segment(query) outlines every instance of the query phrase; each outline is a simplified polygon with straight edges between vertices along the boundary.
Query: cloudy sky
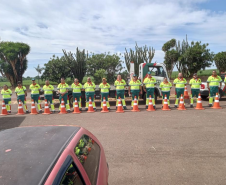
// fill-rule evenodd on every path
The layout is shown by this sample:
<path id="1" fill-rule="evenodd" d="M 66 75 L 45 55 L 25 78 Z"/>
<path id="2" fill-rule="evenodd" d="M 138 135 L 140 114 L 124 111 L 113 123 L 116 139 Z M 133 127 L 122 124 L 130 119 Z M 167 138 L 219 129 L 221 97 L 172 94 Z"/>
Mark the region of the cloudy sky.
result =
<path id="1" fill-rule="evenodd" d="M 24 76 L 37 76 L 36 72 L 34 68 L 39 64 L 43 66 L 53 54 L 61 57 L 63 49 L 74 52 L 77 47 L 88 50 L 90 52 L 98 53 L 110 51 L 112 53 L 119 52 L 124 53 L 125 48 L 134 48 L 135 42 L 140 46 L 145 45 L 154 47 L 156 51 L 153 61 L 163 62 L 164 53 L 161 50 L 163 44 L 167 41 L 173 38 L 179 40 L 183 40 L 188 34 L 188 41 L 199 41 L 210 44 L 209 48 L 215 53 L 226 50 L 226 0 L 124 0 L 119 1 L 113 0 L 75 0 L 71 1 L 55 0 L 36 1 L 28 0 L 0 0 L 0 39 L 4 41 L 24 42 L 31 46 L 31 53 L 28 55 L 29 67 Z"/>

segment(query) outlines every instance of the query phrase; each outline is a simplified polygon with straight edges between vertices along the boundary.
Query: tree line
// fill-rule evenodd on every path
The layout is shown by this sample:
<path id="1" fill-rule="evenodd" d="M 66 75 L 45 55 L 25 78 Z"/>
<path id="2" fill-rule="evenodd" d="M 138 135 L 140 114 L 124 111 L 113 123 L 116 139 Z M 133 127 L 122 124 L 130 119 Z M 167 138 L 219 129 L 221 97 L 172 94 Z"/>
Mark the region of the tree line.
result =
<path id="1" fill-rule="evenodd" d="M 78 78 L 81 83 L 83 78 L 86 75 L 93 76 L 95 83 L 100 83 L 102 78 L 106 77 L 109 83 L 113 83 L 118 73 L 121 74 L 124 79 L 127 78 L 130 66 L 130 62 L 133 61 L 135 68 L 135 73 L 138 74 L 139 70 L 139 64 L 144 63 L 151 63 L 155 53 L 155 48 L 146 46 L 139 47 L 136 42 L 135 49 L 125 49 L 124 57 L 121 53 L 111 54 L 110 52 L 97 54 L 93 53 L 89 53 L 84 49 L 76 48 L 75 54 L 70 51 L 62 50 L 62 56 L 60 57 L 53 55 L 48 62 L 44 64 L 44 68 L 42 68 L 38 65 L 36 69 L 38 73 L 38 77 L 44 71 L 40 78 L 45 79 L 49 79 L 50 81 L 59 82 L 61 77 L 68 78 Z M 212 65 L 213 61 L 215 61 L 215 63 L 220 72 L 226 72 L 226 52 L 223 51 L 216 54 L 210 51 L 208 43 L 194 42 L 188 43 L 187 37 L 182 42 L 175 39 L 168 40 L 163 46 L 161 50 L 165 53 L 164 60 L 169 77 L 171 77 L 172 72 L 176 67 L 178 71 L 183 73 L 184 77 L 191 77 L 193 73 L 196 73 L 200 70 L 204 70 Z M 22 77 L 28 66 L 28 60 L 26 58 L 30 51 L 30 47 L 28 44 L 16 42 L 6 42 L 0 41 L 0 73 L 3 78 L 7 78 L 13 88 L 15 87 L 18 81 L 23 81 Z"/>

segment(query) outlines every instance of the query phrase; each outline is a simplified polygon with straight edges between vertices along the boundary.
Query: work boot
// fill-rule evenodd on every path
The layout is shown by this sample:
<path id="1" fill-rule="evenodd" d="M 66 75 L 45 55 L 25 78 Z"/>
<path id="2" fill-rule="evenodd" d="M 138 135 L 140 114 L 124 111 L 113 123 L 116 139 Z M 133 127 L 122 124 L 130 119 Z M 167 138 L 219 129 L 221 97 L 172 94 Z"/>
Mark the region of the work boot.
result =
<path id="1" fill-rule="evenodd" d="M 88 111 L 88 108 L 85 108 L 85 111 Z"/>
<path id="2" fill-rule="evenodd" d="M 68 110 L 66 111 L 69 113 L 72 111 Z"/>
<path id="3" fill-rule="evenodd" d="M 51 112 L 53 113 L 54 114 L 55 114 L 55 110 Z"/>
<path id="4" fill-rule="evenodd" d="M 154 104 L 153 108 L 156 110 L 156 108 Z"/>
<path id="5" fill-rule="evenodd" d="M 82 108 L 79 108 L 80 111 L 82 111 Z"/>
<path id="6" fill-rule="evenodd" d="M 122 109 L 127 110 L 127 107 L 125 106 L 122 107 L 124 108 Z"/>
<path id="7" fill-rule="evenodd" d="M 39 113 L 42 113 L 42 110 L 39 110 Z"/>
<path id="8" fill-rule="evenodd" d="M 178 108 L 178 105 L 175 105 L 175 108 Z"/>
<path id="9" fill-rule="evenodd" d="M 194 107 L 192 103 L 190 106 L 190 108 L 193 108 Z"/>
<path id="10" fill-rule="evenodd" d="M 148 109 L 148 105 L 146 105 L 146 109 Z"/>
<path id="11" fill-rule="evenodd" d="M 110 110 L 110 108 L 106 108 L 109 110 Z"/>
<path id="12" fill-rule="evenodd" d="M 212 104 L 207 105 L 210 107 L 212 107 Z"/>
<path id="13" fill-rule="evenodd" d="M 102 111 L 102 108 L 99 110 Z"/>
<path id="14" fill-rule="evenodd" d="M 96 108 L 93 108 L 95 112 L 96 112 Z"/>
<path id="15" fill-rule="evenodd" d="M 8 111 L 9 114 L 11 114 L 11 111 Z"/>
<path id="16" fill-rule="evenodd" d="M 30 111 L 26 110 L 26 114 L 30 113 L 28 112 Z"/>

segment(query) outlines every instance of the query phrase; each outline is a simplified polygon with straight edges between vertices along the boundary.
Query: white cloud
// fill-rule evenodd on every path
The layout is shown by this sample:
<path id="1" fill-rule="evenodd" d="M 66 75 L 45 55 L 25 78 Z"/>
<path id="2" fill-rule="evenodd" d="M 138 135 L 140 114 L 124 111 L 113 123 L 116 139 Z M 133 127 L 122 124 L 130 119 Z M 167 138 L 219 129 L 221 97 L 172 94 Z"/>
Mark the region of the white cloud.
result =
<path id="1" fill-rule="evenodd" d="M 28 43 L 31 47 L 31 52 L 28 57 L 31 66 L 36 66 L 37 63 L 43 64 L 55 53 L 62 53 L 62 48 L 71 51 L 75 51 L 76 47 L 97 53 L 98 52 L 124 52 L 124 48 L 134 48 L 136 40 L 139 46 L 145 45 L 152 46 L 156 49 L 156 54 L 153 61 L 163 62 L 164 53 L 161 50 L 162 45 L 171 38 L 175 38 L 180 40 L 184 39 L 187 33 L 189 39 L 206 42 L 210 43 L 210 48 L 215 51 L 224 50 L 220 48 L 225 46 L 226 34 L 226 12 L 210 12 L 212 11 L 197 8 L 197 4 L 205 2 L 205 0 L 164 0 L 160 1 L 156 0 L 132 0 L 112 1 L 108 0 L 104 1 L 99 0 L 91 1 L 84 1 L 80 0 L 66 2 L 62 0 L 57 1 L 45 0 L 47 1 L 12 0 L 10 1 L 2 0 L 0 8 L 0 17 L 8 17 L 0 19 L 0 36 L 2 40 L 18 41 Z M 29 69 L 25 74 L 32 76 L 33 70 Z"/>

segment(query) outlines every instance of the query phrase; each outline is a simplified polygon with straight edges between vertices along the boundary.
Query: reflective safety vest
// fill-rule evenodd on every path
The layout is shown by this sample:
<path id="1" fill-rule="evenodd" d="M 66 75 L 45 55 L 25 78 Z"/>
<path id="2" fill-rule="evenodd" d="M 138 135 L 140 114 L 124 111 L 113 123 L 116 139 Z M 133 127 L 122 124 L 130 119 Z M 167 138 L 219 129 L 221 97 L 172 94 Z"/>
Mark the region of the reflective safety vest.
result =
<path id="1" fill-rule="evenodd" d="M 170 92 L 170 89 L 172 86 L 171 82 L 166 82 L 168 83 L 162 82 L 161 82 L 159 87 L 160 87 L 162 92 Z"/>
<path id="2" fill-rule="evenodd" d="M 149 77 L 145 78 L 143 84 L 144 84 L 146 88 L 154 88 L 156 84 L 156 79 L 154 77 L 148 78 Z"/>
<path id="3" fill-rule="evenodd" d="M 131 90 L 140 90 L 141 82 L 139 80 L 133 81 L 135 80 L 131 80 L 129 84 L 130 87 L 131 85 Z"/>
<path id="4" fill-rule="evenodd" d="M 39 84 L 34 84 L 36 85 L 31 84 L 29 88 L 31 90 L 31 94 L 34 95 L 39 95 L 39 92 L 40 88 Z"/>
<path id="5" fill-rule="evenodd" d="M 67 83 L 61 84 L 63 83 L 60 83 L 57 88 L 58 91 L 59 89 L 60 93 L 65 93 L 68 89 L 69 87 Z"/>
<path id="6" fill-rule="evenodd" d="M 207 79 L 207 83 L 209 83 L 209 86 L 212 87 L 217 86 L 218 87 L 220 83 L 221 81 L 222 83 L 222 81 L 221 77 L 217 75 L 216 77 L 212 76 L 211 76 Z"/>
<path id="7" fill-rule="evenodd" d="M 12 94 L 12 91 L 9 89 L 6 90 L 2 89 L 1 92 L 2 98 L 5 99 L 10 99 Z"/>
<path id="8" fill-rule="evenodd" d="M 176 78 L 173 83 L 174 84 L 176 85 L 176 88 L 185 88 L 185 86 L 187 82 L 185 78 L 182 79 Z"/>
<path id="9" fill-rule="evenodd" d="M 54 87 L 51 85 L 47 85 L 49 86 L 45 85 L 43 86 L 44 94 L 47 95 L 52 95 L 53 93 Z"/>
<path id="10" fill-rule="evenodd" d="M 116 90 L 124 90 L 126 84 L 125 80 L 121 79 L 120 81 L 116 80 L 114 84 L 114 85 L 116 88 Z"/>
<path id="11" fill-rule="evenodd" d="M 102 83 L 99 85 L 99 88 L 101 88 L 101 92 L 104 93 L 109 93 L 110 86 L 107 82 L 106 84 Z"/>
<path id="12" fill-rule="evenodd" d="M 191 89 L 200 89 L 200 87 L 201 83 L 202 83 L 200 78 L 194 79 L 196 78 L 194 78 L 190 80 L 189 83 L 191 85 Z"/>
<path id="13" fill-rule="evenodd" d="M 85 92 L 95 92 L 95 86 L 96 88 L 95 83 L 91 82 L 92 83 L 87 82 L 84 84 Z"/>
<path id="14" fill-rule="evenodd" d="M 20 87 L 22 88 L 16 87 L 15 92 L 17 95 L 18 96 L 20 96 L 25 95 L 26 89 L 26 87 L 24 86 Z"/>
<path id="15" fill-rule="evenodd" d="M 73 93 L 81 93 L 82 85 L 83 84 L 78 83 L 77 86 L 74 82 L 71 86 L 72 89 L 73 87 Z"/>

